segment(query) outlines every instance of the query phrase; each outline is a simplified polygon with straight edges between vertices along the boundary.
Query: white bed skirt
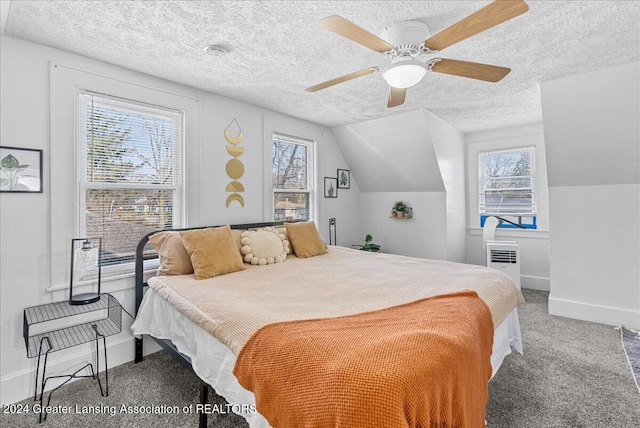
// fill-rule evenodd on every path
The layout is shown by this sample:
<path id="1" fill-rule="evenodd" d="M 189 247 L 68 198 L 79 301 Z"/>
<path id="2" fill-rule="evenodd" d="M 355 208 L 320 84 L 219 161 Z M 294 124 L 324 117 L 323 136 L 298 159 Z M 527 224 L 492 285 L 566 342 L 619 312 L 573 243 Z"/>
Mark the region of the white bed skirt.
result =
<path id="1" fill-rule="evenodd" d="M 214 389 L 216 393 L 225 398 L 230 405 L 230 409 L 247 420 L 251 428 L 270 428 L 269 422 L 258 412 L 246 411 L 255 408 L 255 398 L 253 393 L 243 388 L 232 373 L 236 360 L 236 355 L 227 347 L 173 307 L 149 288 L 145 294 L 136 319 L 131 328 L 134 335 L 139 336 L 146 334 L 159 339 L 169 339 L 179 351 L 191 359 L 194 372 Z M 522 354 L 522 344 L 517 309 L 514 309 L 509 315 L 495 330 L 491 361 L 493 370 L 492 377 L 497 371 L 506 355 L 510 354 L 512 347 Z"/>

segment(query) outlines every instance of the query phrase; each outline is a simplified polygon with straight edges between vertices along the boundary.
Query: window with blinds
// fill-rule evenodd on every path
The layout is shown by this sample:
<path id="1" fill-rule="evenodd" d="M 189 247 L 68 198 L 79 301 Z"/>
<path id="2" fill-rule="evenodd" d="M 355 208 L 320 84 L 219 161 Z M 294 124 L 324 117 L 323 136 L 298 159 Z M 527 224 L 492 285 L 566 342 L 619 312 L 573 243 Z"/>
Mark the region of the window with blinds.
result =
<path id="1" fill-rule="evenodd" d="M 78 128 L 78 165 L 79 231 L 82 236 L 103 238 L 103 262 L 107 265 L 133 261 L 137 243 L 143 235 L 154 230 L 181 226 L 182 200 L 182 178 L 181 170 L 183 127 L 183 113 L 146 104 L 88 93 L 80 93 L 79 97 Z"/>
<path id="2" fill-rule="evenodd" d="M 289 221 L 296 220 L 311 220 L 313 202 L 313 146 L 314 142 L 290 136 L 274 133 L 272 137 L 272 185 L 273 193 L 274 221 L 285 220 Z"/>
<path id="3" fill-rule="evenodd" d="M 535 149 L 532 147 L 520 149 L 484 152 L 479 154 L 479 212 L 481 216 L 491 215 L 524 217 L 535 217 L 536 209 L 534 183 L 535 164 Z"/>

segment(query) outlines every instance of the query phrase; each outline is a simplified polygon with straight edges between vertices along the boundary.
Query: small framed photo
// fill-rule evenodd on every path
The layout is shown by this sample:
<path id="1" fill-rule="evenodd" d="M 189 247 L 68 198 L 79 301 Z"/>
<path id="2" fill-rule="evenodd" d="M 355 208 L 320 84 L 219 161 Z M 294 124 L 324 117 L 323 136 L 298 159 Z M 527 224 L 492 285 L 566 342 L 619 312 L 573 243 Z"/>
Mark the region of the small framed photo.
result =
<path id="1" fill-rule="evenodd" d="M 345 169 L 338 169 L 337 172 L 337 181 L 338 179 L 337 187 L 340 189 L 350 189 L 350 171 Z"/>
<path id="2" fill-rule="evenodd" d="M 43 150 L 0 146 L 0 192 L 25 193 L 43 193 Z"/>
<path id="3" fill-rule="evenodd" d="M 337 178 L 325 177 L 324 178 L 324 197 L 327 198 L 337 198 Z"/>

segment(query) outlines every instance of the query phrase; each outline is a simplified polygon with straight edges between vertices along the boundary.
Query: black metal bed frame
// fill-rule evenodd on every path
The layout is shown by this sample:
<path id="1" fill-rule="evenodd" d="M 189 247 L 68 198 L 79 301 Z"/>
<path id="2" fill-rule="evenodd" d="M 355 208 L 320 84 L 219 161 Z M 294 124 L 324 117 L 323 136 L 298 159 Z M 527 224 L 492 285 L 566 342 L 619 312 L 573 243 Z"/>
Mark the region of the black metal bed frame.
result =
<path id="1" fill-rule="evenodd" d="M 211 227 L 220 227 L 218 226 L 204 226 L 190 228 L 158 230 L 149 233 L 141 238 L 136 248 L 135 259 L 135 313 L 136 317 L 141 304 L 144 293 L 144 288 L 148 285 L 144 280 L 144 248 L 148 242 L 150 236 L 161 231 L 179 231 L 203 229 Z M 192 363 L 189 357 L 179 352 L 175 345 L 170 340 L 160 339 L 149 336 L 172 356 L 182 366 L 193 371 Z M 280 227 L 284 225 L 284 221 L 268 222 L 230 225 L 231 229 L 252 229 L 271 226 L 272 227 Z M 135 338 L 135 364 L 143 361 L 143 338 Z M 200 404 L 206 404 L 208 397 L 208 385 L 205 381 L 201 380 L 200 385 Z M 207 415 L 204 411 L 199 414 L 199 428 L 205 428 L 207 424 Z"/>

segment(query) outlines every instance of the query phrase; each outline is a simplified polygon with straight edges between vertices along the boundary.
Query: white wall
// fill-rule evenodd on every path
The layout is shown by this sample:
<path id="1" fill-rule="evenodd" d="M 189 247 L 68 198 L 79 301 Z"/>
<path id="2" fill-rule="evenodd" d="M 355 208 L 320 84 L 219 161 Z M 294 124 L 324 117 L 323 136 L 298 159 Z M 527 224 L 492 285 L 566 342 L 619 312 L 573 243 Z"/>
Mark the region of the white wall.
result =
<path id="1" fill-rule="evenodd" d="M 333 131 L 344 154 L 352 168 L 352 174 L 359 180 L 361 191 L 361 235 L 372 234 L 376 242 L 382 245 L 385 252 L 422 257 L 464 262 L 466 254 L 466 207 L 463 133 L 426 110 L 418 110 L 359 123 L 337 127 Z M 411 220 L 388 219 L 393 203 L 401 200 L 413 208 L 414 216 Z"/>
<path id="2" fill-rule="evenodd" d="M 67 244 L 74 235 L 74 189 L 64 172 L 74 167 L 62 161 L 72 148 L 73 139 L 63 137 L 73 134 L 73 123 L 62 123 L 53 109 L 64 108 L 67 100 L 57 99 L 63 92 L 69 76 L 90 72 L 101 82 L 117 90 L 127 87 L 166 93 L 165 104 L 174 96 L 194 101 L 199 107 L 188 113 L 198 115 L 196 125 L 189 134 L 186 148 L 187 168 L 187 205 L 189 225 L 223 224 L 260 221 L 269 216 L 263 212 L 264 153 L 263 134 L 265 118 L 273 119 L 288 126 L 317 136 L 318 176 L 335 176 L 336 168 L 349 168 L 330 129 L 243 103 L 43 46 L 2 36 L 0 40 L 0 140 L 2 145 L 44 149 L 44 194 L 0 194 L 0 301 L 1 335 L 0 375 L 2 403 L 14 402 L 31 395 L 36 361 L 27 359 L 22 336 L 22 312 L 25 307 L 67 298 L 65 263 L 52 263 L 56 250 L 65 258 Z M 337 199 L 318 198 L 318 224 L 324 238 L 328 238 L 326 225 L 329 217 L 338 217 L 339 236 L 345 244 L 359 242 L 359 192 L 357 181 L 352 177 L 351 189 L 342 191 Z M 246 171 L 242 181 L 247 191 L 245 209 L 235 204 L 225 207 L 227 178 L 224 167 L 229 158 L 226 152 L 223 131 L 234 117 L 241 124 L 245 137 L 243 143 L 246 150 L 242 158 Z M 48 374 L 66 373 L 78 368 L 91 357 L 89 344 L 50 354 Z M 133 359 L 133 343 L 129 328 L 132 321 L 125 316 L 122 333 L 108 339 L 110 366 L 114 366 Z M 133 277 L 127 275 L 120 280 L 103 282 L 103 291 L 112 292 L 129 312 L 133 312 Z M 50 68 L 52 61 L 73 71 L 63 79 L 51 75 Z M 57 213 L 55 220 L 51 218 L 52 208 Z"/>
<path id="3" fill-rule="evenodd" d="M 549 300 L 549 310 L 550 314 L 614 325 L 624 325 L 630 328 L 640 328 L 640 184 L 624 184 L 620 185 L 554 186 L 550 188 L 551 216 L 551 292 Z"/>
<path id="4" fill-rule="evenodd" d="M 638 62 L 611 68 L 541 83 L 542 105 L 549 173 L 551 250 L 551 291 L 548 310 L 553 314 L 615 325 L 621 324 L 640 329 L 640 77 Z"/>
<path id="5" fill-rule="evenodd" d="M 360 228 L 362 232 L 361 237 L 352 244 L 363 244 L 365 235 L 371 233 L 374 243 L 381 245 L 381 252 L 432 259 L 447 260 L 446 198 L 445 192 L 361 192 L 360 197 L 360 204 L 362 224 Z M 407 219 L 389 218 L 394 203 L 401 200 L 413 208 L 413 218 Z"/>
<path id="6" fill-rule="evenodd" d="M 439 167 L 446 193 L 446 225 L 447 253 L 446 260 L 460 262 L 466 262 L 466 231 L 467 219 L 466 212 L 465 151 L 464 136 L 461 131 L 439 118 L 427 110 L 423 110 L 436 154 Z"/>
<path id="7" fill-rule="evenodd" d="M 469 230 L 468 228 L 466 262 L 485 266 L 486 262 L 478 209 L 478 153 L 488 150 L 499 150 L 534 146 L 536 151 L 535 187 L 537 210 L 537 230 L 514 230 L 496 229 L 496 239 L 516 241 L 520 244 L 521 264 L 521 287 L 548 291 L 550 286 L 549 237 L 549 201 L 545 152 L 546 148 L 543 128 L 541 122 L 518 126 L 464 134 L 467 145 L 467 174 Z"/>

